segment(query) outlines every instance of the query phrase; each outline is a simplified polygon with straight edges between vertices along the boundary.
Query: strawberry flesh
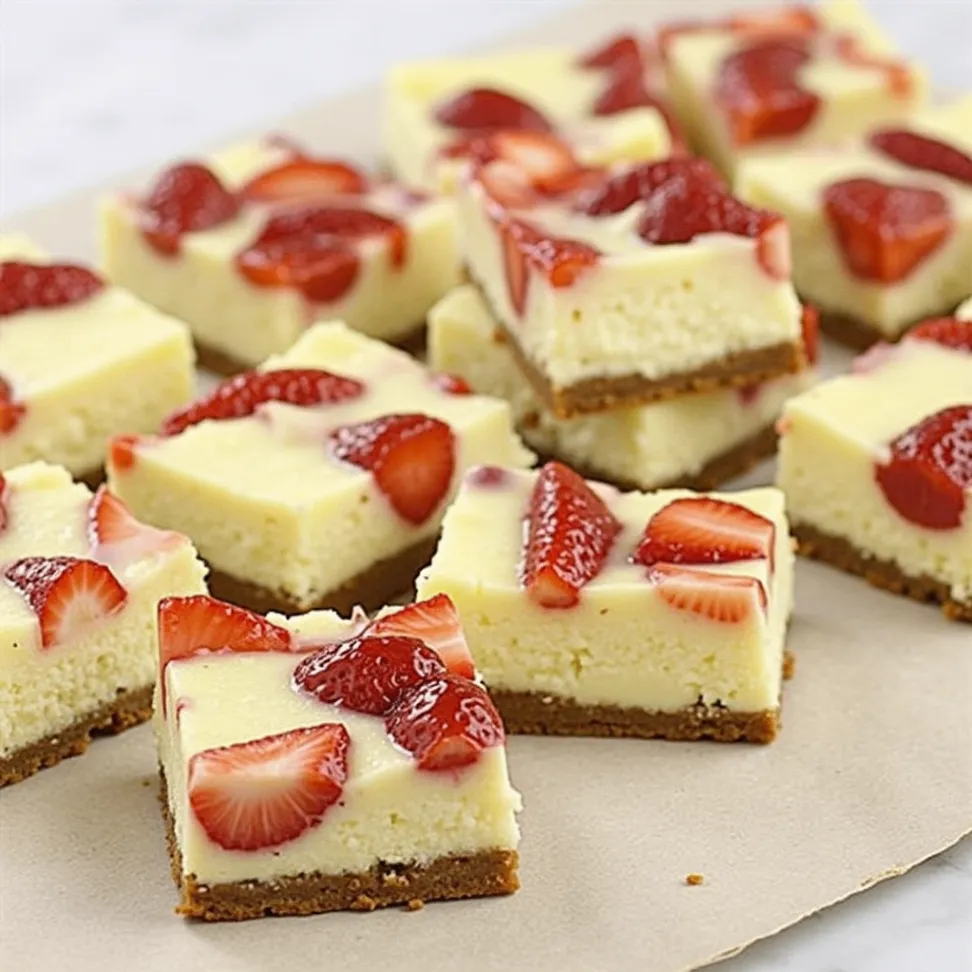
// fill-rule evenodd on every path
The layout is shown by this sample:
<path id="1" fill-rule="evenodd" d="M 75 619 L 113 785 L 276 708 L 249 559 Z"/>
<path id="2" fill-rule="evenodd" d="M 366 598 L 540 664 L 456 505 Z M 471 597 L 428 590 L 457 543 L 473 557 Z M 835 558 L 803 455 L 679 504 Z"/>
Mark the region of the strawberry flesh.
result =
<path id="1" fill-rule="evenodd" d="M 552 131 L 552 125 L 537 109 L 520 99 L 504 92 L 489 88 L 477 88 L 465 91 L 437 107 L 434 116 L 438 123 L 452 129 L 481 132 L 500 129 L 514 129 L 547 132 Z"/>
<path id="2" fill-rule="evenodd" d="M 760 580 L 749 576 L 722 574 L 689 567 L 658 562 L 649 569 L 649 580 L 661 598 L 674 609 L 694 614 L 713 622 L 733 624 L 753 619 L 757 605 L 760 612 L 765 612 L 768 603 L 765 588 Z"/>
<path id="3" fill-rule="evenodd" d="M 180 535 L 170 531 L 160 530 L 137 521 L 124 502 L 101 485 L 88 506 L 88 537 L 92 548 L 109 548 L 100 550 L 99 560 L 107 560 L 110 554 L 112 564 L 131 561 L 155 552 L 171 549 L 181 541 Z"/>
<path id="4" fill-rule="evenodd" d="M 907 333 L 908 340 L 915 340 L 933 342 L 952 349 L 972 353 L 972 320 L 964 320 L 953 317 L 944 317 L 926 320 Z"/>
<path id="5" fill-rule="evenodd" d="M 871 147 L 882 154 L 906 166 L 943 175 L 968 185 L 972 185 L 972 156 L 947 143 L 903 129 L 889 129 L 873 133 L 868 140 Z"/>
<path id="6" fill-rule="evenodd" d="M 118 435 L 112 439 L 109 448 L 109 466 L 113 472 L 128 472 L 134 467 L 136 459 L 135 448 L 139 441 L 139 437 L 135 435 Z"/>
<path id="7" fill-rule="evenodd" d="M 0 435 L 12 433 L 18 426 L 26 413 L 26 406 L 22 403 L 16 401 L 12 385 L 0 374 Z"/>
<path id="8" fill-rule="evenodd" d="M 621 33 L 580 58 L 579 65 L 585 68 L 599 68 L 608 69 L 617 74 L 640 74 L 644 68 L 644 58 L 641 46 L 636 37 L 628 33 Z"/>
<path id="9" fill-rule="evenodd" d="M 249 181 L 239 192 L 243 199 L 253 202 L 274 202 L 300 200 L 331 195 L 358 195 L 368 191 L 368 182 L 362 173 L 347 163 L 333 160 L 318 160 L 300 157 L 259 174 Z"/>
<path id="10" fill-rule="evenodd" d="M 432 384 L 439 390 L 445 393 L 458 396 L 465 396 L 473 394 L 473 390 L 466 380 L 461 376 L 448 373 L 436 373 L 431 376 Z"/>
<path id="11" fill-rule="evenodd" d="M 70 264 L 37 264 L 15 261 L 0 262 L 0 317 L 10 316 L 24 311 L 56 308 L 75 304 L 88 299 L 101 291 L 105 285 L 100 276 L 85 268 Z"/>
<path id="12" fill-rule="evenodd" d="M 801 314 L 801 329 L 805 355 L 808 363 L 812 366 L 818 364 L 820 347 L 819 328 L 819 312 L 814 306 L 804 303 Z"/>

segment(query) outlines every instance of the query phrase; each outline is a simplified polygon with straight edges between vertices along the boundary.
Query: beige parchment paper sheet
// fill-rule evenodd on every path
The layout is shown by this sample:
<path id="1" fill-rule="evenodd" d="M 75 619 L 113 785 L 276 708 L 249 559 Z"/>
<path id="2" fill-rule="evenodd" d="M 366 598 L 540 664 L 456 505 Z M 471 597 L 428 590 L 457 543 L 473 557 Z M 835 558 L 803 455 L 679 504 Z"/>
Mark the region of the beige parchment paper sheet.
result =
<path id="1" fill-rule="evenodd" d="M 394 969 L 434 972 L 555 969 L 566 972 L 624 969 L 677 972 L 713 962 L 946 849 L 972 828 L 972 627 L 948 624 L 935 610 L 871 590 L 865 584 L 821 566 L 801 562 L 790 646 L 798 657 L 797 675 L 786 687 L 783 734 L 771 748 L 629 741 L 513 738 L 510 745 L 511 770 L 524 797 L 521 892 L 512 898 L 433 905 L 417 913 L 342 914 L 217 926 L 190 925 L 172 915 L 174 899 L 156 795 L 155 756 L 148 726 L 94 745 L 88 754 L 0 793 L 0 968 L 7 970 L 116 970 L 204 972 Z M 367 127 L 379 106 L 376 88 L 333 100 L 274 127 L 368 160 L 377 154 L 376 133 Z M 602 3 L 566 12 L 533 36 L 585 44 L 616 26 L 718 11 L 718 3 Z M 91 256 L 93 192 L 83 192 L 10 222 L 63 255 Z M 773 471 L 767 464 L 745 483 L 769 482 Z M 684 885 L 690 871 L 706 876 L 702 887 Z M 847 356 L 832 353 L 829 367 L 847 367 Z"/>

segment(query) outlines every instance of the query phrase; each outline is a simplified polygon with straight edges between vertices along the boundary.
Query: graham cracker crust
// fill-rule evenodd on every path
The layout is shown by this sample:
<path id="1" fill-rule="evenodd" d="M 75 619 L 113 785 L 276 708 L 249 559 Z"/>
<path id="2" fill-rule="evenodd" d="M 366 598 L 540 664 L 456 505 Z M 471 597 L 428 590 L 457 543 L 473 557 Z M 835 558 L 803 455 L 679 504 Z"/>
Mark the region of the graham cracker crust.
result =
<path id="1" fill-rule="evenodd" d="M 820 329 L 831 339 L 855 351 L 865 351 L 876 343 L 883 341 L 891 342 L 899 339 L 906 331 L 901 332 L 897 338 L 886 335 L 871 325 L 855 317 L 834 312 L 821 311 L 819 318 Z"/>
<path id="2" fill-rule="evenodd" d="M 956 621 L 972 622 L 972 601 L 961 602 L 954 599 L 947 585 L 926 575 L 916 576 L 908 575 L 895 563 L 877 558 L 859 550 L 850 541 L 827 533 L 809 525 L 791 521 L 791 531 L 797 542 L 797 549 L 801 555 L 824 562 L 845 571 L 862 577 L 873 586 L 923 602 L 940 604 L 946 617 Z"/>
<path id="3" fill-rule="evenodd" d="M 469 855 L 452 855 L 436 859 L 427 864 L 400 864 L 380 863 L 365 872 L 357 874 L 327 874 L 319 872 L 284 877 L 270 881 L 248 881 L 203 885 L 191 875 L 183 874 L 182 861 L 174 830 L 174 821 L 169 808 L 164 774 L 160 768 L 162 808 L 166 827 L 166 839 L 173 877 L 181 895 L 176 914 L 206 921 L 236 921 L 273 916 L 302 916 L 343 910 L 371 911 L 381 907 L 404 905 L 415 911 L 426 902 L 513 894 L 519 888 L 517 852 L 512 850 L 484 851 Z"/>
<path id="4" fill-rule="evenodd" d="M 74 477 L 75 481 L 83 483 L 93 490 L 95 490 L 106 481 L 106 477 L 104 464 L 93 469 L 90 469 Z"/>
<path id="5" fill-rule="evenodd" d="M 209 590 L 213 597 L 228 601 L 260 613 L 275 612 L 290 615 L 326 608 L 347 615 L 356 605 L 373 612 L 394 598 L 410 590 L 419 571 L 430 562 L 438 542 L 438 535 L 420 542 L 393 557 L 374 563 L 367 569 L 338 588 L 322 596 L 310 604 L 297 601 L 285 592 L 272 590 L 214 569 L 208 575 Z"/>
<path id="6" fill-rule="evenodd" d="M 114 735 L 148 720 L 151 716 L 153 686 L 131 690 L 119 689 L 116 698 L 59 732 L 29 745 L 0 760 L 0 788 L 21 781 L 43 769 L 53 766 L 65 759 L 83 754 L 95 735 Z"/>

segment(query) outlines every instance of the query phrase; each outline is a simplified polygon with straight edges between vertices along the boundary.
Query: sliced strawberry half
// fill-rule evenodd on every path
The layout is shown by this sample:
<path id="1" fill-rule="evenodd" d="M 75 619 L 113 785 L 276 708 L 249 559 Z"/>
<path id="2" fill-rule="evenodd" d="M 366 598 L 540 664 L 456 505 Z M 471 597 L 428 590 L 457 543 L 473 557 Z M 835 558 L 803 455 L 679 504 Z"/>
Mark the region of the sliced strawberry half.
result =
<path id="1" fill-rule="evenodd" d="M 172 549 L 180 544 L 183 538 L 178 533 L 154 528 L 137 520 L 123 502 L 103 485 L 96 492 L 89 505 L 88 514 L 88 531 L 89 541 L 94 549 L 101 548 L 99 559 L 108 559 L 113 564 L 130 562 L 153 552 L 160 552 Z"/>
<path id="2" fill-rule="evenodd" d="M 229 746 L 202 751 L 192 756 L 189 762 L 187 796 L 194 817 L 213 843 L 229 851 L 255 851 L 276 847 L 293 840 L 319 824 L 328 809 L 340 799 L 347 778 L 350 737 L 344 725 L 326 724 L 293 730 Z"/>
<path id="3" fill-rule="evenodd" d="M 610 39 L 582 56 L 578 62 L 581 67 L 607 69 L 616 74 L 640 74 L 644 68 L 644 59 L 642 46 L 632 33 L 622 33 Z"/>
<path id="4" fill-rule="evenodd" d="M 379 489 L 397 513 L 406 521 L 417 526 L 426 522 L 441 505 L 448 493 L 455 472 L 456 458 L 455 436 L 450 426 L 440 420 L 422 414 L 393 414 L 336 429 L 331 433 L 331 447 L 335 458 L 371 472 Z"/>
<path id="5" fill-rule="evenodd" d="M 925 321 L 907 333 L 907 339 L 937 343 L 948 348 L 972 353 L 972 320 L 965 320 L 954 317 L 943 317 Z"/>
<path id="6" fill-rule="evenodd" d="M 306 406 L 343 403 L 359 397 L 366 391 L 363 382 L 318 369 L 279 369 L 264 372 L 256 371 L 244 372 L 221 383 L 211 394 L 172 414 L 162 424 L 163 435 L 175 435 L 194 425 L 207 420 L 216 421 L 245 417 L 252 414 L 261 404 L 273 401 L 299 406 Z"/>
<path id="7" fill-rule="evenodd" d="M 801 326 L 802 338 L 807 362 L 812 366 L 818 364 L 820 347 L 819 328 L 819 312 L 813 305 L 803 304 L 801 315 Z"/>
<path id="8" fill-rule="evenodd" d="M 521 99 L 500 90 L 482 87 L 468 90 L 437 106 L 433 115 L 438 123 L 449 128 L 467 131 L 483 132 L 500 129 L 515 129 L 547 132 L 552 130 L 552 126 L 539 110 Z"/>
<path id="9" fill-rule="evenodd" d="M 27 557 L 10 564 L 3 573 L 7 581 L 20 592 L 39 619 L 44 649 L 69 642 L 87 633 L 92 627 L 108 618 L 123 608 L 127 600 L 127 592 L 107 566 L 93 561 L 71 557 Z"/>
<path id="10" fill-rule="evenodd" d="M 431 381 L 434 387 L 447 394 L 459 396 L 465 396 L 473 394 L 473 390 L 467 381 L 461 376 L 449 373 L 440 372 L 431 375 Z"/>
<path id="11" fill-rule="evenodd" d="M 954 224 L 948 199 L 936 190 L 909 186 L 893 185 L 871 178 L 860 177 L 833 183 L 824 190 L 823 201 L 826 217 L 850 272 L 859 278 L 889 284 L 903 280 L 946 242 L 953 232 Z"/>
<path id="12" fill-rule="evenodd" d="M 648 577 L 661 598 L 676 610 L 697 615 L 714 622 L 732 624 L 749 621 L 764 613 L 767 607 L 767 595 L 762 582 L 754 577 L 715 573 L 699 569 L 662 563 L 650 567 Z"/>
<path id="13" fill-rule="evenodd" d="M 873 133 L 868 140 L 871 147 L 882 154 L 904 165 L 924 171 L 934 172 L 972 186 L 972 156 L 950 144 L 904 129 L 888 129 Z"/>
<path id="14" fill-rule="evenodd" d="M 249 181 L 239 192 L 243 199 L 253 202 L 271 202 L 302 201 L 336 195 L 358 195 L 368 191 L 368 180 L 359 170 L 344 162 L 334 160 L 314 159 L 302 157 L 288 162 L 259 174 Z"/>
<path id="15" fill-rule="evenodd" d="M 19 425 L 26 413 L 26 407 L 23 403 L 16 400 L 12 385 L 0 374 L 0 435 L 12 433 Z"/>
<path id="16" fill-rule="evenodd" d="M 109 467 L 114 472 L 126 472 L 135 467 L 136 455 L 135 449 L 141 438 L 136 435 L 127 434 L 115 436 L 111 441 L 109 448 Z"/>
<path id="17" fill-rule="evenodd" d="M 394 742 L 416 759 L 420 769 L 430 771 L 454 771 L 475 763 L 484 750 L 501 745 L 505 739 L 503 724 L 495 707 L 486 692 L 473 682 L 452 673 L 448 673 L 428 680 L 405 692 L 386 718 L 386 729 Z"/>
<path id="18" fill-rule="evenodd" d="M 549 462 L 541 469 L 532 492 L 528 511 L 520 580 L 531 599 L 543 607 L 555 609 L 574 607 L 578 602 L 583 587 L 601 572 L 622 526 L 604 501 L 579 475 L 561 463 Z"/>
<path id="19" fill-rule="evenodd" d="M 474 678 L 475 666 L 463 633 L 458 612 L 450 597 L 445 594 L 438 594 L 429 599 L 411 604 L 401 609 L 378 618 L 368 629 L 368 635 L 401 636 L 418 639 L 438 653 L 448 671 L 466 678 Z"/>
<path id="20" fill-rule="evenodd" d="M 76 304 L 92 297 L 104 289 L 105 283 L 98 275 L 83 267 L 71 264 L 40 264 L 18 261 L 0 262 L 0 317 L 10 316 L 24 311 L 56 308 Z"/>

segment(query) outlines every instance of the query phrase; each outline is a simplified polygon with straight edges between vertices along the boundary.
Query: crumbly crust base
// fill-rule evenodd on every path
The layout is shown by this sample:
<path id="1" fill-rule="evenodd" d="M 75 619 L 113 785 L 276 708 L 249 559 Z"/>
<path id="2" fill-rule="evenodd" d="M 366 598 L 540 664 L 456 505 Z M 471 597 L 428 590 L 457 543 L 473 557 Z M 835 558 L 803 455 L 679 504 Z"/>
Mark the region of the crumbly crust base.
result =
<path id="1" fill-rule="evenodd" d="M 877 558 L 859 549 L 846 539 L 829 534 L 815 527 L 791 521 L 791 531 L 797 542 L 797 549 L 801 555 L 827 563 L 846 572 L 860 576 L 873 586 L 923 602 L 938 603 L 948 618 L 958 621 L 972 622 L 972 600 L 961 602 L 954 598 L 948 585 L 926 575 L 916 576 L 907 574 L 895 563 Z"/>
<path id="2" fill-rule="evenodd" d="M 131 690 L 119 689 L 115 699 L 75 722 L 60 732 L 25 746 L 0 760 L 0 788 L 23 780 L 43 769 L 53 766 L 65 759 L 83 754 L 95 735 L 114 735 L 148 720 L 152 712 L 152 686 Z"/>
<path id="3" fill-rule="evenodd" d="M 261 613 L 274 612 L 291 615 L 319 609 L 330 609 L 346 615 L 358 605 L 368 611 L 376 610 L 411 589 L 417 575 L 431 560 L 438 541 L 438 535 L 418 543 L 393 557 L 374 563 L 367 569 L 341 586 L 309 603 L 298 601 L 285 592 L 273 590 L 214 569 L 208 575 L 209 590 L 213 596 Z"/>
<path id="4" fill-rule="evenodd" d="M 106 472 L 103 464 L 93 469 L 90 469 L 74 477 L 76 481 L 81 482 L 88 486 L 90 489 L 95 490 L 106 481 Z"/>
<path id="5" fill-rule="evenodd" d="M 452 855 L 436 859 L 426 864 L 377 864 L 366 872 L 355 874 L 327 874 L 320 872 L 288 876 L 270 881 L 247 881 L 202 885 L 191 875 L 185 875 L 174 829 L 174 821 L 168 803 L 165 776 L 160 768 L 161 798 L 172 874 L 181 897 L 175 912 L 186 917 L 210 921 L 237 921 L 263 917 L 309 915 L 341 910 L 368 911 L 395 905 L 406 905 L 411 911 L 421 908 L 425 902 L 512 894 L 519 888 L 517 851 L 513 850 L 491 850 L 468 855 Z"/>
<path id="6" fill-rule="evenodd" d="M 903 338 L 911 328 L 922 320 L 943 316 L 953 316 L 958 309 L 958 305 L 950 305 L 937 312 L 924 315 L 918 320 L 902 326 L 896 335 L 889 335 L 868 322 L 854 316 L 831 311 L 820 311 L 820 328 L 828 337 L 856 351 L 865 351 L 877 342 L 895 343 Z"/>

